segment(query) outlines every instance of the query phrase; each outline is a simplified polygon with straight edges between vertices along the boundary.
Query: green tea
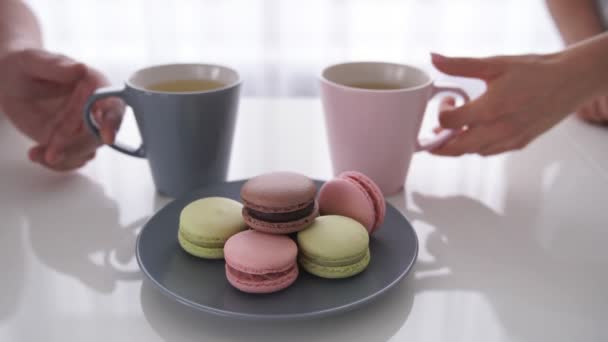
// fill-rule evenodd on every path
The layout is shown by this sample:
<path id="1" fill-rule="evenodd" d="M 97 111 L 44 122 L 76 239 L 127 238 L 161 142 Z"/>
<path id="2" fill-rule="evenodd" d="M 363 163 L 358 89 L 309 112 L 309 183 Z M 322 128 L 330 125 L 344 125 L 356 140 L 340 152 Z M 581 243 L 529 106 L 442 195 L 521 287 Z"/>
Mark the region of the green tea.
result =
<path id="1" fill-rule="evenodd" d="M 397 84 L 382 82 L 359 82 L 361 83 L 357 83 L 348 85 L 348 86 L 356 88 L 368 89 L 377 90 L 392 90 L 404 88 L 401 85 Z"/>
<path id="2" fill-rule="evenodd" d="M 225 84 L 215 80 L 192 79 L 190 80 L 185 79 L 183 80 L 175 80 L 165 81 L 151 85 L 145 88 L 153 91 L 166 92 L 173 92 L 177 93 L 182 92 L 191 92 L 206 91 L 215 89 L 220 88 L 225 86 Z"/>

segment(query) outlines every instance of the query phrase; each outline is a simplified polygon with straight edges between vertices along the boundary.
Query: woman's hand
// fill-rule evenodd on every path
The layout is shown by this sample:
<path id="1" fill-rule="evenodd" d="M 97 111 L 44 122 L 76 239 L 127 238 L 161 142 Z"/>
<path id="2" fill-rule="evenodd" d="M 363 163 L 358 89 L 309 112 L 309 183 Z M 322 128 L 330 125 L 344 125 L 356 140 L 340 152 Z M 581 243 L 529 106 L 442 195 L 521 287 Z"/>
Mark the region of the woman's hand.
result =
<path id="1" fill-rule="evenodd" d="M 0 59 L 0 108 L 18 129 L 37 143 L 29 152 L 30 159 L 52 169 L 59 170 L 71 170 L 83 165 L 94 156 L 97 148 L 102 144 L 83 124 L 82 113 L 83 107 L 87 99 L 97 88 L 108 85 L 106 78 L 99 72 L 67 57 L 36 49 L 11 52 Z M 117 99 L 107 99 L 96 104 L 94 115 L 101 128 L 103 140 L 107 143 L 113 142 L 116 131 L 121 121 L 124 105 Z"/>
<path id="2" fill-rule="evenodd" d="M 546 55 L 504 56 L 485 58 L 450 58 L 435 54 L 432 57 L 433 63 L 438 70 L 450 75 L 478 78 L 486 82 L 487 89 L 480 97 L 460 107 L 454 107 L 453 99 L 449 98 L 444 99 L 440 116 L 441 127 L 458 130 L 459 134 L 432 152 L 439 155 L 457 156 L 469 153 L 476 153 L 485 156 L 522 148 L 574 111 L 593 94 L 587 81 L 582 76 L 576 63 L 569 62 L 561 53 Z"/>

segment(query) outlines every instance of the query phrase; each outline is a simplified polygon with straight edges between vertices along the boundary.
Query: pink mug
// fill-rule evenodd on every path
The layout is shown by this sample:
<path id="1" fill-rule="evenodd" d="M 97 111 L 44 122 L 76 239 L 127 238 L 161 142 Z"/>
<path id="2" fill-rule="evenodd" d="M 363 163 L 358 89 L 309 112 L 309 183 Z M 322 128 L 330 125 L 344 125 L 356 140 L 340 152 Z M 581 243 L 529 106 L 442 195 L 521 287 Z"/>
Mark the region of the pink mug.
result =
<path id="1" fill-rule="evenodd" d="M 447 129 L 428 141 L 420 141 L 418 135 L 427 104 L 432 97 L 441 92 L 452 92 L 460 96 L 467 103 L 470 98 L 463 89 L 453 86 L 439 86 L 421 69 L 406 65 L 378 62 L 353 62 L 333 65 L 324 69 L 320 78 L 322 98 L 334 175 L 349 170 L 361 171 L 375 181 L 386 196 L 402 191 L 413 153 L 420 151 L 427 151 L 439 146 L 448 140 L 455 133 Z"/>

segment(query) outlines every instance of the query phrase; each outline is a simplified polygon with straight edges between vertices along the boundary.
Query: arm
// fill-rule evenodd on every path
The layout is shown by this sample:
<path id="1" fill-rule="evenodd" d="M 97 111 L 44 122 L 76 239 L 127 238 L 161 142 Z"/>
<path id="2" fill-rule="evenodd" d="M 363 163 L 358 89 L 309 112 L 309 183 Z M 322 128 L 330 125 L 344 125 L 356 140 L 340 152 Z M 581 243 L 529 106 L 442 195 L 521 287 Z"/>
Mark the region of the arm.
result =
<path id="1" fill-rule="evenodd" d="M 19 0 L 0 0 L 0 57 L 1 57 L 12 51 L 21 50 L 29 48 L 42 48 L 42 40 L 40 27 L 36 17 L 26 4 Z"/>
<path id="2" fill-rule="evenodd" d="M 560 33 L 565 44 L 569 45 L 602 33 L 604 30 L 598 11 L 596 0 L 546 0 L 547 6 Z"/>
<path id="3" fill-rule="evenodd" d="M 562 66 L 577 73 L 572 76 L 576 76 L 575 80 L 579 84 L 581 89 L 586 89 L 585 96 L 581 94 L 585 100 L 589 100 L 595 97 L 608 93 L 608 31 L 572 45 L 569 48 L 558 54 L 557 62 L 562 64 Z"/>
<path id="4" fill-rule="evenodd" d="M 601 34 L 605 29 L 601 20 L 597 0 L 546 0 L 547 6 L 560 33 L 563 40 L 566 45 L 571 45 Z M 608 97 L 607 93 L 603 93 L 583 104 L 576 111 L 578 116 L 589 122 L 602 124 L 608 122 Z M 607 66 L 599 66 L 604 70 Z"/>

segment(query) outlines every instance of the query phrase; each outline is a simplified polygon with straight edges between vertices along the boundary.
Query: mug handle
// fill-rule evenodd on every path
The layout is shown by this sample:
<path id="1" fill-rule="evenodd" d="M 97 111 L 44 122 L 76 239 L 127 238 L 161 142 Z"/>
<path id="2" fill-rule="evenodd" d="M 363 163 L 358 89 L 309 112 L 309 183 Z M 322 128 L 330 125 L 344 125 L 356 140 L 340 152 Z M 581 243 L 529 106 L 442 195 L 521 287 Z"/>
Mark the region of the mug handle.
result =
<path id="1" fill-rule="evenodd" d="M 91 109 L 98 100 L 109 97 L 116 97 L 120 98 L 128 104 L 125 94 L 125 89 L 116 87 L 107 87 L 96 90 L 88 99 L 84 108 L 84 120 L 90 130 L 99 138 L 101 138 L 98 124 L 91 115 Z M 145 158 L 145 152 L 143 143 L 137 148 L 133 148 L 117 142 L 108 146 L 118 151 L 134 157 Z"/>
<path id="2" fill-rule="evenodd" d="M 436 137 L 421 140 L 417 139 L 416 144 L 416 152 L 421 151 L 427 151 L 432 150 L 440 146 L 446 142 L 450 139 L 456 134 L 456 130 L 449 129 L 445 129 L 435 136 Z M 432 98 L 440 93 L 447 92 L 454 93 L 462 98 L 463 102 L 466 103 L 470 101 L 469 95 L 461 88 L 457 86 L 449 85 L 437 85 L 433 84 L 431 93 L 428 99 Z"/>

